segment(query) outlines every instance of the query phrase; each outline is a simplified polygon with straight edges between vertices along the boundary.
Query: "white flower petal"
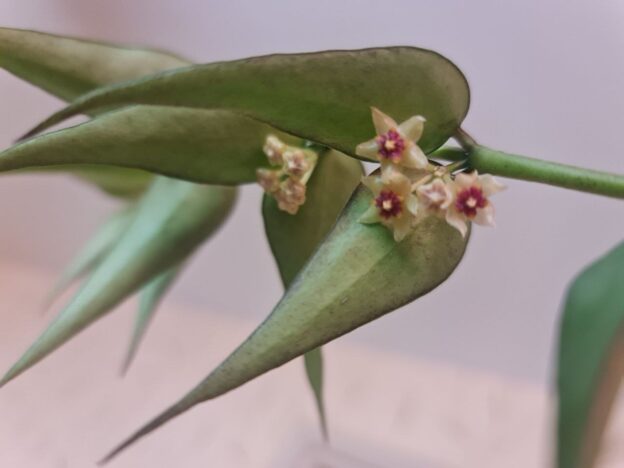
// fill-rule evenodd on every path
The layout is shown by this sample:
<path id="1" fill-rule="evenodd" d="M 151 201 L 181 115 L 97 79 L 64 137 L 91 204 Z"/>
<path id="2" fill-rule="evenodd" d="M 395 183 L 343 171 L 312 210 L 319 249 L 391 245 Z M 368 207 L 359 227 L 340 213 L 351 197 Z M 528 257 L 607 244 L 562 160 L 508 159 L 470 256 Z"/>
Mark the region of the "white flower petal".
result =
<path id="1" fill-rule="evenodd" d="M 370 175 L 362 178 L 361 183 L 366 187 L 372 192 L 374 196 L 377 196 L 381 190 L 383 186 L 382 177 L 375 175 Z"/>
<path id="2" fill-rule="evenodd" d="M 407 197 L 405 205 L 406 209 L 412 214 L 416 216 L 419 210 L 419 202 L 417 197 L 411 194 Z"/>
<path id="3" fill-rule="evenodd" d="M 481 176 L 480 175 L 479 179 L 483 192 L 487 198 L 488 197 L 503 190 L 507 187 L 506 186 L 489 174 L 485 174 Z"/>
<path id="4" fill-rule="evenodd" d="M 377 207 L 372 205 L 359 217 L 358 222 L 365 224 L 369 224 L 378 223 L 381 221 Z"/>
<path id="5" fill-rule="evenodd" d="M 412 220 L 410 216 L 403 215 L 394 221 L 393 228 L 393 233 L 395 241 L 399 242 L 404 239 L 411 229 Z"/>
<path id="6" fill-rule="evenodd" d="M 478 176 L 477 170 L 469 173 L 461 173 L 455 176 L 455 182 L 457 186 L 461 189 L 470 187 L 476 184 Z"/>
<path id="7" fill-rule="evenodd" d="M 357 155 L 371 160 L 375 160 L 375 161 L 379 159 L 379 148 L 376 139 L 372 139 L 360 144 L 356 147 L 355 152 Z"/>
<path id="8" fill-rule="evenodd" d="M 389 116 L 385 114 L 375 107 L 371 107 L 372 117 L 373 123 L 377 134 L 382 135 L 388 132 L 390 129 L 397 128 L 397 123 Z"/>
<path id="9" fill-rule="evenodd" d="M 477 210 L 477 213 L 473 220 L 478 225 L 494 227 L 495 226 L 494 213 L 494 209 L 493 204 L 489 203 L 483 208 Z"/>
<path id="10" fill-rule="evenodd" d="M 406 167 L 414 169 L 425 169 L 428 165 L 428 160 L 426 156 L 420 147 L 413 143 L 407 150 L 404 155 L 403 159 L 402 164 Z"/>
<path id="11" fill-rule="evenodd" d="M 467 224 L 463 215 L 455 210 L 453 209 L 449 209 L 446 214 L 446 222 L 453 227 L 458 230 L 463 237 L 465 237 L 467 232 Z"/>
<path id="12" fill-rule="evenodd" d="M 424 128 L 425 118 L 421 116 L 414 116 L 399 125 L 399 130 L 402 135 L 409 140 L 413 142 L 417 142 L 421 138 Z"/>

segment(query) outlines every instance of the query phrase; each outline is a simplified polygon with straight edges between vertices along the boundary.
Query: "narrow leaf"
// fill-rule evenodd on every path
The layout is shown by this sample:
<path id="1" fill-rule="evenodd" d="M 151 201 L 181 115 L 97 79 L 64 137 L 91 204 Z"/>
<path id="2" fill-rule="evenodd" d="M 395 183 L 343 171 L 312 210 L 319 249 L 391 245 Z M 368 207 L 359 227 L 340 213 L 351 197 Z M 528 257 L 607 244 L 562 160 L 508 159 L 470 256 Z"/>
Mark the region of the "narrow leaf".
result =
<path id="1" fill-rule="evenodd" d="M 136 78 L 163 70 L 185 66 L 191 62 L 169 53 L 146 48 L 122 47 L 117 45 L 18 29 L 0 28 L 0 67 L 20 78 L 31 83 L 64 100 L 70 101 L 83 94 L 103 85 Z"/>
<path id="2" fill-rule="evenodd" d="M 272 55 L 228 62 L 191 66 L 120 84 L 98 89 L 78 99 L 72 104 L 29 132 L 30 136 L 74 115 L 91 112 L 112 105 L 145 104 L 231 110 L 257 119 L 289 133 L 321 143 L 352 155 L 356 145 L 371 138 L 370 106 L 376 106 L 400 121 L 418 113 L 427 118 L 426 132 L 419 143 L 426 152 L 430 152 L 445 142 L 456 130 L 468 111 L 469 89 L 465 78 L 458 68 L 446 58 L 432 51 L 410 47 L 390 47 L 347 51 L 330 51 L 302 54 Z"/>
<path id="3" fill-rule="evenodd" d="M 135 322 L 133 333 L 126 357 L 125 357 L 122 369 L 122 374 L 126 373 L 136 354 L 138 347 L 153 316 L 161 300 L 176 279 L 180 271 L 180 267 L 175 267 L 162 273 L 151 280 L 141 289 L 140 293 L 139 306 Z"/>
<path id="4" fill-rule="evenodd" d="M 372 202 L 370 191 L 360 186 L 353 195 L 332 231 L 298 275 L 268 318 L 252 333 L 250 337 L 204 380 L 183 398 L 137 432 L 110 454 L 105 460 L 111 458 L 140 438 L 199 403 L 219 396 L 274 368 L 279 366 L 391 311 L 427 293 L 443 282 L 454 270 L 462 258 L 467 240 L 462 238 L 455 229 L 436 217 L 424 218 L 402 242 L 396 243 L 388 229 L 380 225 L 363 225 L 357 221 Z"/>
<path id="5" fill-rule="evenodd" d="M 585 269 L 573 282 L 567 294 L 561 327 L 558 360 L 558 391 L 559 397 L 558 420 L 558 468 L 592 468 L 595 464 L 606 423 L 624 373 L 624 253 L 624 242 L 606 255 Z"/>
<path id="6" fill-rule="evenodd" d="M 274 198 L 265 195 L 263 202 L 263 215 L 266 233 L 284 285 L 287 288 L 323 239 L 327 236 L 354 189 L 358 185 L 363 173 L 361 163 L 335 151 L 328 151 L 320 156 L 319 161 L 308 184 L 306 202 L 294 216 L 279 209 Z M 322 391 L 323 365 L 321 348 L 317 348 L 305 354 L 305 366 L 307 377 L 315 397 L 323 434 L 327 438 L 327 428 Z"/>
<path id="7" fill-rule="evenodd" d="M 166 52 L 142 48 L 117 46 L 113 44 L 60 36 L 32 31 L 6 28 L 0 28 L 0 67 L 20 78 L 31 83 L 64 100 L 70 101 L 83 94 L 103 85 L 140 77 L 147 74 L 191 64 L 186 60 Z M 132 198 L 143 192 L 151 181 L 152 176 L 146 173 L 99 165 L 94 167 L 83 167 L 70 170 L 65 167 L 57 167 L 101 188 L 105 193 L 124 198 Z"/>
<path id="8" fill-rule="evenodd" d="M 74 282 L 93 269 L 110 251 L 119 240 L 132 221 L 135 212 L 133 207 L 127 207 L 110 217 L 105 224 L 101 226 L 96 235 L 92 237 L 64 271 L 57 283 L 48 296 L 46 303 L 50 303 L 69 286 Z"/>
<path id="9" fill-rule="evenodd" d="M 211 234 L 220 226 L 229 213 L 235 198 L 236 189 L 217 186 L 205 186 L 164 178 L 157 178 L 138 206 L 136 217 L 115 247 L 93 273 L 69 304 L 22 357 L 7 373 L 0 382 L 0 387 L 35 364 L 110 310 L 153 278 L 183 261 Z"/>
<path id="10" fill-rule="evenodd" d="M 75 164 L 104 164 L 141 169 L 195 182 L 215 184 L 237 184 L 255 181 L 257 168 L 269 164 L 262 150 L 266 134 L 276 132 L 269 127 L 256 121 L 227 112 L 165 107 L 138 106 L 111 112 L 80 125 L 41 136 L 16 145 L 0 153 L 0 171 L 47 166 Z M 278 133 L 281 138 L 292 143 L 300 141 L 284 134 Z"/>

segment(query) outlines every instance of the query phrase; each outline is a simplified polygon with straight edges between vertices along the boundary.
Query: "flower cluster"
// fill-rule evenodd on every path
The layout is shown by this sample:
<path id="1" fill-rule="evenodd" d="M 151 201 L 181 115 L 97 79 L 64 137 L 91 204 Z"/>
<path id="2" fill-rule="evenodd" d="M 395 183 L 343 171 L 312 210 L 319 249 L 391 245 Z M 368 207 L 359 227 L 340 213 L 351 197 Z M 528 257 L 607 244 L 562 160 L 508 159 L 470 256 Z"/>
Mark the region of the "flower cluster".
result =
<path id="1" fill-rule="evenodd" d="M 394 120 L 377 109 L 372 107 L 372 115 L 377 137 L 359 145 L 355 150 L 358 155 L 381 162 L 381 173 L 363 178 L 363 184 L 372 191 L 373 197 L 371 206 L 358 220 L 363 223 L 381 223 L 392 230 L 396 241 L 402 240 L 416 223 L 430 215 L 441 217 L 465 236 L 467 232 L 468 222 L 489 226 L 494 226 L 494 209 L 489 197 L 505 188 L 490 175 L 479 175 L 476 171 L 454 175 L 447 167 L 432 165 L 417 144 L 423 132 L 425 119 L 419 116 L 414 116 L 399 125 Z"/>
<path id="2" fill-rule="evenodd" d="M 280 209 L 294 215 L 298 212 L 300 206 L 304 204 L 306 199 L 306 185 L 313 171 L 317 161 L 317 154 L 312 150 L 289 146 L 274 135 L 267 135 L 263 150 L 273 168 L 260 168 L 256 170 L 256 174 L 258 182 L 266 192 L 275 198 Z"/>

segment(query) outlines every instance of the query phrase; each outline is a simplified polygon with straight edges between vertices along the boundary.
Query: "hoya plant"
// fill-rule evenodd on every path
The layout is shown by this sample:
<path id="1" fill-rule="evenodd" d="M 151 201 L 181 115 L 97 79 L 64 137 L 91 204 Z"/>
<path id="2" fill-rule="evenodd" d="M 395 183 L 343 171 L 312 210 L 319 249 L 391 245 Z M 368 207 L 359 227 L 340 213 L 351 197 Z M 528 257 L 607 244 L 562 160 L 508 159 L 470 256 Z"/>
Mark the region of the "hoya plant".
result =
<path id="1" fill-rule="evenodd" d="M 0 171 L 65 171 L 122 200 L 123 208 L 106 222 L 65 271 L 51 297 L 79 279 L 83 283 L 67 306 L 3 377 L 0 385 L 8 384 L 130 296 L 140 294 L 135 327 L 124 366 L 127 370 L 156 307 L 193 252 L 225 222 L 234 204 L 238 185 L 258 182 L 265 192 L 261 205 L 266 235 L 284 285 L 285 294 L 254 332 L 197 386 L 119 445 L 104 460 L 111 459 L 139 439 L 198 404 L 217 397 L 302 355 L 326 438 L 328 431 L 323 399 L 323 345 L 428 293 L 449 278 L 463 257 L 474 225 L 494 225 L 494 195 L 505 188 L 499 177 L 543 183 L 609 197 L 624 198 L 624 176 L 568 166 L 499 151 L 476 142 L 462 126 L 471 100 L 466 76 L 449 60 L 435 51 L 406 46 L 265 56 L 220 63 L 194 64 L 174 54 L 13 29 L 0 29 L 0 67 L 70 103 L 25 134 L 16 144 L 0 153 Z M 624 247 L 621 243 L 574 279 L 564 301 L 558 357 L 558 411 L 556 468 L 592 468 L 607 420 L 623 372 L 624 276 Z M 81 113 L 89 117 L 85 123 L 45 133 L 51 127 Z M 365 176 L 362 161 L 377 165 Z"/>

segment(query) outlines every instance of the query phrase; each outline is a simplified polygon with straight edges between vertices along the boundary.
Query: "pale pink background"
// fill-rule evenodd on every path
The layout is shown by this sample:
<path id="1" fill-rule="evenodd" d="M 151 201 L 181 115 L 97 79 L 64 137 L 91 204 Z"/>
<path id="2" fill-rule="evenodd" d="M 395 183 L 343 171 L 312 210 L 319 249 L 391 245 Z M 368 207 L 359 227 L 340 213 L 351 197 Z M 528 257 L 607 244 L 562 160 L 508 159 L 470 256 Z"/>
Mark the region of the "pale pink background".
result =
<path id="1" fill-rule="evenodd" d="M 451 58 L 464 70 L 472 86 L 473 103 L 464 127 L 486 145 L 547 159 L 624 173 L 622 138 L 624 65 L 624 5 L 618 1 L 420 1 L 306 1 L 106 0 L 3 0 L 0 4 L 0 22 L 5 25 L 168 48 L 199 61 L 223 60 L 268 53 L 404 44 L 434 48 Z M 498 228 L 476 230 L 463 264 L 446 284 L 430 295 L 343 339 L 374 347 L 491 371 L 548 386 L 558 308 L 567 282 L 581 267 L 620 241 L 624 230 L 624 205 L 619 201 L 533 184 L 509 181 L 509 190 L 496 198 Z M 58 272 L 111 209 L 114 203 L 80 183 L 62 176 L 16 176 L 0 178 L 0 259 L 4 262 L 19 262 Z M 260 322 L 280 295 L 280 285 L 262 231 L 257 187 L 246 188 L 233 219 L 198 255 L 172 295 L 177 301 L 208 311 L 239 315 Z M 58 101 L 0 71 L 0 146 L 4 147 L 35 122 L 60 106 Z"/>

